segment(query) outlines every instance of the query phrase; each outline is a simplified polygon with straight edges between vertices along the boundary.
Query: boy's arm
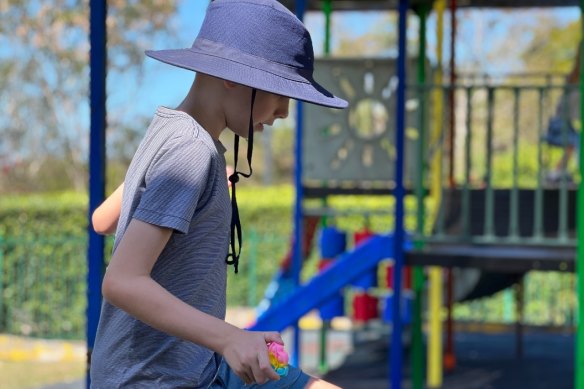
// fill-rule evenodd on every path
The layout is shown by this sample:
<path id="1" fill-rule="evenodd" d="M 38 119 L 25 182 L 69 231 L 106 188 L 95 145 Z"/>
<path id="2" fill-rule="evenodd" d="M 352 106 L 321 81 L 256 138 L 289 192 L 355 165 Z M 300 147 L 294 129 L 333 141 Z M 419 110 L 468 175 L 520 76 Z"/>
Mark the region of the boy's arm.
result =
<path id="1" fill-rule="evenodd" d="M 94 229 L 98 234 L 107 235 L 115 233 L 120 214 L 124 186 L 123 182 L 92 214 L 92 225 Z"/>
<path id="2" fill-rule="evenodd" d="M 278 333 L 244 331 L 221 320 L 197 310 L 174 296 L 151 278 L 150 273 L 156 261 L 172 234 L 172 230 L 133 219 L 114 253 L 103 280 L 102 291 L 106 300 L 145 323 L 161 331 L 190 341 L 208 348 L 222 355 L 237 375 L 247 384 L 255 382 L 262 383 L 269 379 L 278 380 L 279 376 L 274 372 L 270 364 L 266 343 L 271 342 L 283 343 Z"/>

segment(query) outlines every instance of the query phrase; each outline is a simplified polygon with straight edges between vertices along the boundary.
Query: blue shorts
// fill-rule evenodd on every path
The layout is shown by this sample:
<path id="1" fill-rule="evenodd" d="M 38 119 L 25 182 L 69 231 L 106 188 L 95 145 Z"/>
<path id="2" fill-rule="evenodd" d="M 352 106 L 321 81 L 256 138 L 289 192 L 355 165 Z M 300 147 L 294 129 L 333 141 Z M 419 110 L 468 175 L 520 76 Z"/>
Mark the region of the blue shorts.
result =
<path id="1" fill-rule="evenodd" d="M 285 377 L 281 377 L 280 380 L 274 381 L 271 380 L 262 385 L 257 384 L 245 385 L 243 381 L 235 374 L 223 358 L 215 377 L 208 389 L 225 389 L 248 388 L 253 389 L 257 388 L 274 389 L 284 389 L 288 388 L 293 389 L 304 389 L 310 378 L 310 377 L 301 370 L 295 367 L 289 366 L 289 372 Z"/>

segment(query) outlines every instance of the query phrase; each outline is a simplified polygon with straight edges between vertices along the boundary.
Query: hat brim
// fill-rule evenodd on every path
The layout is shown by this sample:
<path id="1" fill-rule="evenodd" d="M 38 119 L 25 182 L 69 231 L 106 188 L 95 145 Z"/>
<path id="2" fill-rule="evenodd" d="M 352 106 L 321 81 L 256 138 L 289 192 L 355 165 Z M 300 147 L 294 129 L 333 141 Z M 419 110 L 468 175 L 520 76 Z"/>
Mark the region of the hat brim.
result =
<path id="1" fill-rule="evenodd" d="M 157 50 L 149 50 L 144 53 L 152 58 L 171 65 L 221 78 L 251 87 L 306 102 L 327 107 L 341 109 L 348 107 L 348 102 L 335 96 L 319 84 L 313 79 L 307 79 L 300 81 L 289 79 L 252 66 L 195 50 L 191 49 Z"/>

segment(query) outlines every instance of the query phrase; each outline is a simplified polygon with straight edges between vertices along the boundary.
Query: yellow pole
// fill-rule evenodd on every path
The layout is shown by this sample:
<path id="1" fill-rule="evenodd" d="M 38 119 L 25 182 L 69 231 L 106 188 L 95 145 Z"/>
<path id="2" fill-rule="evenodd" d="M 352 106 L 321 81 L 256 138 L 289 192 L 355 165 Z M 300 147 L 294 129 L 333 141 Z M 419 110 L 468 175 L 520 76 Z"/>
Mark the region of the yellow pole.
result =
<path id="1" fill-rule="evenodd" d="M 431 194 L 434 200 L 433 220 L 436 221 L 441 202 L 443 169 L 442 165 L 443 153 L 442 137 L 443 131 L 443 105 L 442 74 L 444 22 L 444 13 L 446 6 L 446 0 L 438 0 L 435 5 L 437 16 L 437 69 L 434 82 L 437 87 L 433 90 L 434 107 L 432 135 L 430 145 L 434 151 L 431 163 L 432 178 L 431 187 Z M 429 311 L 429 325 L 427 359 L 427 388 L 438 388 L 442 386 L 443 374 L 442 316 L 443 289 L 442 284 L 442 271 L 440 267 L 433 266 L 429 268 L 429 287 L 428 291 Z"/>
<path id="2" fill-rule="evenodd" d="M 429 268 L 429 334 L 428 347 L 427 384 L 428 388 L 438 388 L 442 386 L 443 371 L 442 366 L 443 345 L 442 344 L 442 320 L 441 316 L 442 300 L 442 268 L 434 266 Z"/>

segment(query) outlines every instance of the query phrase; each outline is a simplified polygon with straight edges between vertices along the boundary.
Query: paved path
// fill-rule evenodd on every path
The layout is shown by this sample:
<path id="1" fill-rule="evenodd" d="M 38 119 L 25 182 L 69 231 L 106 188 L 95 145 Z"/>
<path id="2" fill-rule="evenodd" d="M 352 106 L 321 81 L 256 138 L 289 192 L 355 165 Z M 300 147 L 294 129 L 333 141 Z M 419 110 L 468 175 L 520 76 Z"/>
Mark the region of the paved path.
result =
<path id="1" fill-rule="evenodd" d="M 351 333 L 347 331 L 330 330 L 327 337 L 328 357 L 328 363 L 331 368 L 337 368 L 344 362 L 346 355 L 352 351 L 352 344 Z M 314 375 L 319 375 L 317 368 L 319 364 L 319 346 L 320 332 L 313 330 L 305 330 L 302 335 L 302 365 L 304 370 Z M 42 387 L 42 389 L 85 389 L 85 380 L 81 380 L 72 382 L 56 384 Z M 282 334 L 286 344 L 292 344 L 292 333 L 289 331 Z"/>
<path id="2" fill-rule="evenodd" d="M 42 389 L 85 389 L 85 381 L 83 380 L 77 380 L 79 381 L 75 381 L 66 383 L 61 383 L 53 385 L 43 387 Z"/>
<path id="3" fill-rule="evenodd" d="M 515 337 L 512 333 L 492 334 L 461 332 L 455 336 L 455 346 L 458 364 L 456 371 L 444 377 L 444 388 L 453 389 L 513 389 L 517 388 L 544 389 L 573 389 L 574 363 L 574 336 L 570 334 L 551 334 L 533 331 L 526 334 L 524 340 L 524 356 L 522 360 L 517 359 L 515 353 Z M 324 378 L 346 389 L 388 389 L 388 349 L 387 345 L 388 333 L 380 335 L 378 330 L 354 332 L 349 328 L 337 328 L 330 330 L 327 339 L 329 371 Z M 318 375 L 320 340 L 320 331 L 313 329 L 318 323 L 305 322 L 302 338 L 302 368 L 311 374 Z M 84 380 L 42 387 L 42 389 L 84 389 Z M 244 321 L 248 320 L 247 312 L 241 312 L 230 322 Z M 410 377 L 408 356 L 406 351 L 404 377 Z M 291 331 L 282 334 L 287 345 L 292 343 Z M 403 382 L 403 389 L 412 388 L 409 379 Z"/>

